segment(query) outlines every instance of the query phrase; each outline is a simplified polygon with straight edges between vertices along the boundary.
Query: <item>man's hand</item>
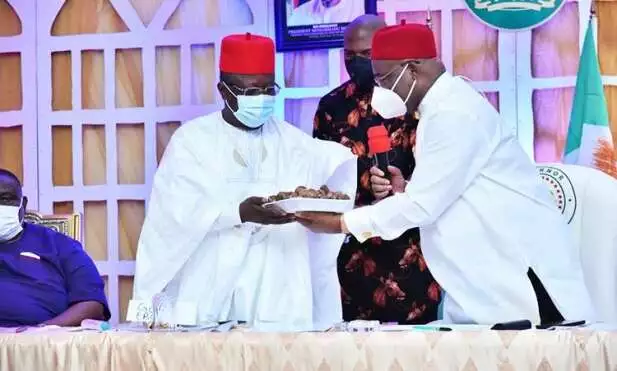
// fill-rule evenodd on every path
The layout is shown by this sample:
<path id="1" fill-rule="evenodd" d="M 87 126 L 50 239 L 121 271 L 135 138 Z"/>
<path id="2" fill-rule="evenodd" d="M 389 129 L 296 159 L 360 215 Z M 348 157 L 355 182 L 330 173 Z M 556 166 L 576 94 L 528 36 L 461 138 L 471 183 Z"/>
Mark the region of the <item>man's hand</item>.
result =
<path id="1" fill-rule="evenodd" d="M 333 234 L 346 233 L 342 214 L 321 212 L 300 212 L 295 214 L 296 220 L 305 227 L 315 233 Z"/>
<path id="2" fill-rule="evenodd" d="M 104 313 L 104 306 L 100 303 L 96 301 L 85 301 L 83 302 L 79 302 L 71 306 L 65 311 L 59 315 L 43 323 L 38 326 L 72 326 L 70 327 L 79 326 L 84 319 L 106 320 Z"/>
<path id="3" fill-rule="evenodd" d="M 263 207 L 267 200 L 260 197 L 250 197 L 242 202 L 239 207 L 240 218 L 242 222 L 249 222 L 266 225 L 275 224 L 286 224 L 295 221 L 295 218 L 293 214 L 288 214 L 280 208 L 274 205 Z"/>
<path id="4" fill-rule="evenodd" d="M 406 182 L 400 170 L 396 167 L 392 166 L 388 166 L 388 170 L 390 174 L 390 180 L 386 179 L 384 173 L 378 167 L 373 167 L 370 169 L 371 177 L 370 179 L 371 183 L 371 187 L 373 194 L 377 200 L 383 199 L 391 193 L 400 193 L 404 192 L 406 186 Z"/>

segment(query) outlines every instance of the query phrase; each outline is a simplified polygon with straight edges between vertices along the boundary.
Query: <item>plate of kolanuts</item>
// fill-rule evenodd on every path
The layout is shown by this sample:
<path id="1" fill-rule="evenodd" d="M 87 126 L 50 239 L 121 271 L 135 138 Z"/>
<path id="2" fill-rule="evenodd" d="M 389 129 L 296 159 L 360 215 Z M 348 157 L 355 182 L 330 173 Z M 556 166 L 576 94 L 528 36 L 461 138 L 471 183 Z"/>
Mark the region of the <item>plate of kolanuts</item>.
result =
<path id="1" fill-rule="evenodd" d="M 276 205 L 287 213 L 304 212 L 312 211 L 317 212 L 343 213 L 353 209 L 353 201 L 350 196 L 341 192 L 331 191 L 327 186 L 323 185 L 318 189 L 313 189 L 302 186 L 297 187 L 293 192 L 279 192 L 278 194 L 268 197 L 267 202 L 264 206 Z"/>

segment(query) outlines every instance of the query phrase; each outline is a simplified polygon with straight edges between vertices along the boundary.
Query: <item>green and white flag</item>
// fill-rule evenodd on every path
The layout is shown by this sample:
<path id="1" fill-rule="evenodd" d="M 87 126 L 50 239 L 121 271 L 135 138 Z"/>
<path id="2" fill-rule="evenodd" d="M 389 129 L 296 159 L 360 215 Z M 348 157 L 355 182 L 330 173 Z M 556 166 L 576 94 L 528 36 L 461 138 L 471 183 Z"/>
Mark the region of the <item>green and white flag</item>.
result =
<path id="1" fill-rule="evenodd" d="M 564 162 L 572 164 L 594 167 L 611 175 L 617 177 L 617 165 L 615 161 L 615 155 L 609 122 L 609 117 L 595 45 L 591 19 L 588 24 L 578 69 L 575 91 L 564 154 Z"/>

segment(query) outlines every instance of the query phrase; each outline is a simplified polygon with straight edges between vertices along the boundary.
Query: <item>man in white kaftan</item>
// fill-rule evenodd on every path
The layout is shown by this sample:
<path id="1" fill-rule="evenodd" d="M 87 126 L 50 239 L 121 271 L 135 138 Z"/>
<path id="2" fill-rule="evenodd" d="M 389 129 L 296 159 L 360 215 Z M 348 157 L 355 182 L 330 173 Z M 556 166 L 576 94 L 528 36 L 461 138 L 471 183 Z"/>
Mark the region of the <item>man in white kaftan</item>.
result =
<path id="1" fill-rule="evenodd" d="M 209 323 L 230 320 L 245 321 L 257 327 L 291 330 L 331 325 L 341 320 L 340 292 L 336 272 L 336 258 L 343 237 L 312 239 L 307 230 L 292 220 L 276 220 L 272 210 L 264 207 L 261 198 L 301 186 L 316 188 L 326 183 L 339 168 L 337 191 L 355 195 L 355 158 L 345 147 L 312 138 L 286 122 L 277 120 L 270 114 L 274 91 L 273 78 L 274 48 L 270 39 L 254 35 L 233 35 L 223 39 L 221 60 L 222 82 L 218 85 L 226 104 L 225 109 L 185 123 L 173 135 L 156 174 L 137 253 L 134 299 L 149 300 L 162 291 L 175 303 L 197 305 L 197 323 Z M 263 90 L 268 94 L 254 94 Z"/>
<path id="2" fill-rule="evenodd" d="M 372 49 L 373 68 L 378 84 L 373 93 L 371 106 L 386 119 L 417 110 L 420 116 L 415 145 L 416 167 L 408 184 L 399 170 L 390 166 L 390 180 L 378 168 L 372 168 L 372 189 L 381 202 L 345 213 L 342 217 L 312 213 L 298 215 L 299 220 L 312 230 L 329 233 L 350 232 L 361 242 L 377 236 L 387 239 L 395 238 L 411 227 L 420 227 L 422 249 L 428 267 L 445 292 L 444 317 L 445 322 L 490 324 L 528 319 L 533 323 L 555 324 L 565 320 L 594 320 L 595 316 L 582 271 L 578 249 L 572 245 L 565 222 L 559 213 L 547 188 L 540 179 L 534 165 L 522 149 L 515 136 L 488 101 L 463 80 L 449 74 L 438 60 L 432 32 L 426 26 L 409 24 L 383 28 L 374 34 Z"/>

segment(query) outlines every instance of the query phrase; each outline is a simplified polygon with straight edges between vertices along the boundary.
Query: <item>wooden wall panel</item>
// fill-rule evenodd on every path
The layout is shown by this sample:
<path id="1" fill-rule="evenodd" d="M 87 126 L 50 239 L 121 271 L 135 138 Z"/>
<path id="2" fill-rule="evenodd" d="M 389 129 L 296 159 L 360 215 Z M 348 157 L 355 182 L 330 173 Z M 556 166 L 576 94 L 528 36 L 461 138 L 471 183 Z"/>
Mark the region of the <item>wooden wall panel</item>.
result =
<path id="1" fill-rule="evenodd" d="M 72 214 L 74 211 L 74 206 L 72 201 L 57 201 L 59 202 L 54 202 L 53 207 L 53 213 L 56 214 Z"/>
<path id="2" fill-rule="evenodd" d="M 116 49 L 116 61 L 115 65 L 116 71 L 115 89 L 116 97 L 116 107 L 120 108 L 139 107 L 143 107 L 144 103 L 143 86 L 143 76 L 142 53 L 141 49 Z"/>
<path id="3" fill-rule="evenodd" d="M 181 101 L 181 87 L 180 64 L 180 47 L 176 46 L 161 46 L 156 48 L 156 102 L 157 106 L 168 106 L 179 105 Z"/>
<path id="4" fill-rule="evenodd" d="M 107 237 L 107 212 L 108 214 L 106 201 L 84 201 L 84 228 L 85 234 L 84 243 L 85 247 L 92 259 L 100 261 L 104 261 L 108 259 Z"/>
<path id="5" fill-rule="evenodd" d="M 579 57 L 579 15 L 578 4 L 570 2 L 564 5 L 561 11 L 548 22 L 532 31 L 531 46 L 531 68 L 532 76 L 536 78 L 558 78 L 568 76 L 576 76 Z M 533 94 L 534 145 L 535 157 L 536 162 L 561 162 L 566 139 L 574 90 L 573 87 L 562 88 L 535 90 Z"/>
<path id="6" fill-rule="evenodd" d="M 167 22 L 165 29 L 171 30 L 187 28 L 188 29 L 201 27 L 208 28 L 254 25 L 254 12 L 250 7 L 246 0 L 183 0 Z M 271 10 L 265 1 L 261 5 L 266 9 Z M 261 19 L 263 23 L 265 24 L 265 20 Z"/>
<path id="7" fill-rule="evenodd" d="M 175 131 L 180 126 L 180 122 L 163 122 L 157 123 L 156 132 L 156 146 L 157 164 L 160 163 L 168 143 L 172 136 Z"/>
<path id="8" fill-rule="evenodd" d="M 165 29 L 177 29 L 195 27 L 215 27 L 220 25 L 221 21 L 219 15 L 219 0 L 183 0 L 167 22 Z"/>
<path id="9" fill-rule="evenodd" d="M 617 30 L 616 26 L 617 18 L 617 1 L 596 1 L 598 25 L 598 31 L 597 38 L 599 47 L 598 54 L 601 69 L 603 74 L 617 76 Z"/>
<path id="10" fill-rule="evenodd" d="M 22 110 L 22 82 L 21 59 L 20 53 L 2 53 L 0 57 L 0 111 L 7 111 Z"/>
<path id="11" fill-rule="evenodd" d="M 498 111 L 500 110 L 499 101 L 499 93 L 497 92 L 484 92 L 484 94 L 487 99 L 493 106 Z"/>
<path id="12" fill-rule="evenodd" d="M 22 34 L 22 25 L 20 20 L 12 6 L 5 0 L 0 0 L 0 37 L 14 36 Z"/>
<path id="13" fill-rule="evenodd" d="M 298 87 L 318 87 L 327 86 L 329 82 L 329 55 L 328 50 L 311 50 L 307 51 L 284 53 L 284 75 L 285 87 L 289 88 Z"/>
<path id="14" fill-rule="evenodd" d="M 128 28 L 116 11 L 109 0 L 90 0 L 86 1 L 80 0 L 65 0 L 63 5 L 53 24 L 52 28 L 51 35 L 55 36 L 85 34 L 104 33 L 127 32 Z"/>
<path id="15" fill-rule="evenodd" d="M 597 36 L 598 44 L 598 54 L 601 70 L 604 75 L 617 76 L 617 30 L 616 26 L 617 18 L 617 1 L 596 1 L 598 24 L 598 32 Z M 617 145 L 617 85 L 605 86 L 605 92 L 609 113 L 609 117 L 611 124 L 611 129 L 613 136 L 613 142 Z"/>
<path id="16" fill-rule="evenodd" d="M 154 17 L 157 11 L 164 0 L 129 0 L 131 4 L 135 10 L 138 14 L 142 22 L 146 26 L 148 26 Z"/>
<path id="17" fill-rule="evenodd" d="M 72 110 L 72 70 L 71 53 L 67 51 L 55 52 L 51 54 L 52 74 L 52 110 Z"/>
<path id="18" fill-rule="evenodd" d="M 145 160 L 144 155 L 145 151 L 144 132 L 144 124 L 118 124 L 116 128 L 117 138 L 117 155 L 118 165 L 117 170 L 118 184 L 145 184 Z"/>
<path id="19" fill-rule="evenodd" d="M 91 125 L 89 124 L 82 127 L 82 138 L 83 142 L 82 146 L 83 156 L 82 154 L 83 170 L 83 181 L 84 185 L 102 185 L 106 184 L 107 173 L 106 156 L 106 148 L 105 125 Z"/>
<path id="20" fill-rule="evenodd" d="M 545 162 L 557 162 L 561 161 L 564 149 L 574 90 L 573 88 L 559 88 L 555 89 L 546 89 L 533 91 L 533 108 L 535 127 L 534 126 L 535 150 L 535 160 L 540 163 Z"/>
<path id="21" fill-rule="evenodd" d="M 579 15 L 578 4 L 575 2 L 570 2 L 565 4 L 561 10 L 548 22 L 532 31 L 532 75 L 535 77 L 552 77 L 576 75 L 578 66 L 579 56 Z"/>
<path id="22" fill-rule="evenodd" d="M 119 287 L 119 305 L 120 309 L 119 318 L 120 321 L 125 321 L 129 302 L 132 296 L 133 290 L 133 284 L 134 280 L 132 276 L 120 276 L 118 281 Z"/>
<path id="23" fill-rule="evenodd" d="M 141 228 L 145 217 L 145 204 L 143 200 L 118 200 L 118 223 L 119 239 L 118 243 L 119 249 L 119 256 L 120 260 L 134 261 L 136 257 L 137 246 L 139 237 L 141 232 Z"/>
<path id="24" fill-rule="evenodd" d="M 104 289 L 105 295 L 108 299 L 110 297 L 109 290 L 109 277 L 107 276 L 101 276 L 102 279 L 104 284 Z"/>
<path id="25" fill-rule="evenodd" d="M 72 135 L 72 126 L 52 126 L 52 159 L 53 169 L 52 171 L 53 181 L 52 181 L 55 186 L 69 186 L 73 185 L 73 161 L 72 150 L 73 146 Z"/>
<path id="26" fill-rule="evenodd" d="M 12 172 L 23 182 L 24 178 L 23 159 L 23 135 L 21 126 L 13 126 L 9 127 L 0 127 L 0 168 L 6 169 Z"/>
<path id="27" fill-rule="evenodd" d="M 499 79 L 498 62 L 498 31 L 487 26 L 482 23 L 466 10 L 455 10 L 453 13 L 453 73 L 459 75 L 463 75 L 474 81 L 492 81 Z M 475 35 L 473 38 L 468 35 Z"/>
<path id="28" fill-rule="evenodd" d="M 214 87 L 219 78 L 218 76 L 215 76 L 215 64 L 216 62 L 214 46 L 212 44 L 200 45 L 191 45 L 191 62 L 192 67 L 191 76 L 191 104 L 213 104 L 215 101 L 215 96 L 219 94 Z"/>
<path id="29" fill-rule="evenodd" d="M 81 53 L 82 61 L 81 59 L 82 74 L 81 79 L 82 109 L 101 109 L 105 108 L 105 87 L 104 64 L 104 55 L 102 50 L 86 50 Z"/>

